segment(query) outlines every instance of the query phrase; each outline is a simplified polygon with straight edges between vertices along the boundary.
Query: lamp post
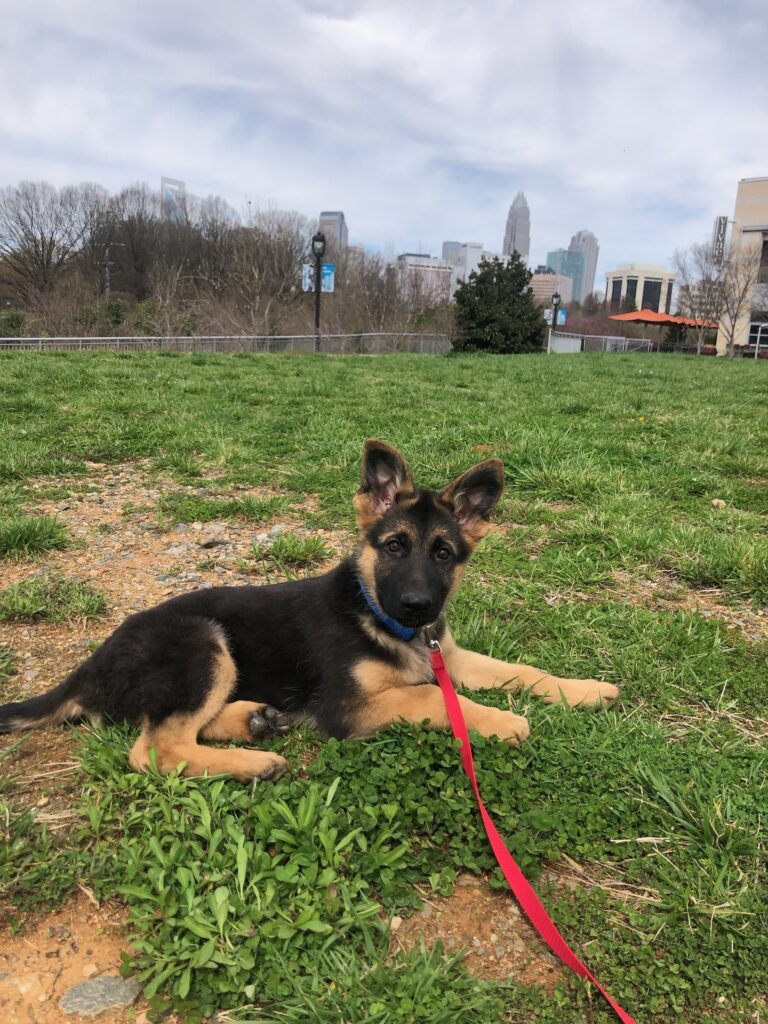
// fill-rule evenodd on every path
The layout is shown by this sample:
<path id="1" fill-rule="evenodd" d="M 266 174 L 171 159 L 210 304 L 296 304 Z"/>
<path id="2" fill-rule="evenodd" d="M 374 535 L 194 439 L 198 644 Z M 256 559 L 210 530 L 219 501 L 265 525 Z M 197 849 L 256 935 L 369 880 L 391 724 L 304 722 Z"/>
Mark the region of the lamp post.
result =
<path id="1" fill-rule="evenodd" d="M 325 235 L 319 231 L 312 238 L 311 245 L 315 263 L 314 283 L 315 297 L 315 350 L 317 353 L 320 349 L 320 303 L 322 276 L 322 259 L 325 252 L 326 244 L 326 240 Z"/>
<path id="2" fill-rule="evenodd" d="M 555 291 L 552 296 L 551 300 L 552 308 L 552 318 L 549 336 L 548 351 L 551 351 L 551 344 L 557 322 L 557 317 L 558 311 L 561 301 L 561 297 L 559 292 Z"/>

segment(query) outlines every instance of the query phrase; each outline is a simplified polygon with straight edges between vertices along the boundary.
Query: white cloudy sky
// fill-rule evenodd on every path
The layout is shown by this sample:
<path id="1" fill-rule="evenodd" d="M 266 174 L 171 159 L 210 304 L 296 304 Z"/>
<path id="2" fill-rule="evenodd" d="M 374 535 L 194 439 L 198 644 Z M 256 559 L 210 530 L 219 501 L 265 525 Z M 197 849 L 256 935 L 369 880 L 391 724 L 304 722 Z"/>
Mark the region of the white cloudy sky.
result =
<path id="1" fill-rule="evenodd" d="M 320 209 L 344 209 L 352 240 L 387 249 L 439 252 L 442 239 L 476 240 L 499 251 L 508 207 L 518 189 L 524 189 L 531 207 L 533 263 L 582 228 L 592 229 L 601 241 L 600 271 L 619 261 L 665 262 L 675 248 L 708 236 L 715 214 L 732 213 L 737 179 L 768 174 L 768 4 L 763 0 L 547 0 L 189 0 L 4 0 L 0 52 L 0 185 L 40 177 L 57 184 L 93 179 L 113 190 L 139 179 L 157 185 L 162 174 L 183 179 L 194 194 L 221 193 L 240 211 L 249 200 L 316 215 Z"/>

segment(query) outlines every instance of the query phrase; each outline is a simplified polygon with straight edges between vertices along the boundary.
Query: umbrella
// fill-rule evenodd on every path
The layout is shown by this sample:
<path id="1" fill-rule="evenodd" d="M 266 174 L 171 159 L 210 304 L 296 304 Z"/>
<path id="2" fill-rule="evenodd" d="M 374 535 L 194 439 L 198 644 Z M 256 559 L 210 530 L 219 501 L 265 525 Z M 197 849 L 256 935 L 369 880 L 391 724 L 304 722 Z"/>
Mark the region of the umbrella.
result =
<path id="1" fill-rule="evenodd" d="M 611 315 L 610 319 L 619 321 L 640 323 L 662 327 L 678 325 L 693 328 L 717 329 L 718 324 L 712 321 L 662 313 L 647 309 L 637 311 Z"/>

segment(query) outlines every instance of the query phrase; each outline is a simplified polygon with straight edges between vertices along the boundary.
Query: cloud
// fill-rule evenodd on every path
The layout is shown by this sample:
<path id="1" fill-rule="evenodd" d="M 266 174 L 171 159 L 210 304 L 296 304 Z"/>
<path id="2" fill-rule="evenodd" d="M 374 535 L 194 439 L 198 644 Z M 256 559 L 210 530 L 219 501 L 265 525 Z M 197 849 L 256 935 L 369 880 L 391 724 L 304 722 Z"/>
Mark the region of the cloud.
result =
<path id="1" fill-rule="evenodd" d="M 136 179 L 157 183 L 162 173 L 183 179 L 196 194 L 221 193 L 235 206 L 270 202 L 315 216 L 321 208 L 344 208 L 353 240 L 396 249 L 438 249 L 446 237 L 480 241 L 498 250 L 510 201 L 523 188 L 531 205 L 532 259 L 538 261 L 582 227 L 592 229 L 600 239 L 602 269 L 621 261 L 665 262 L 675 248 L 706 237 L 715 214 L 731 212 L 738 178 L 768 173 L 768 82 L 762 61 L 768 15 L 761 0 L 736 0 L 725 9 L 714 0 L 650 0 L 642 5 L 621 0 L 531 5 L 518 0 L 286 0 L 278 5 L 259 0 L 116 5 L 87 0 L 35 4 L 6 0 L 0 114 L 4 185 L 25 178 L 47 178 L 57 184 L 95 179 L 113 190 Z"/>

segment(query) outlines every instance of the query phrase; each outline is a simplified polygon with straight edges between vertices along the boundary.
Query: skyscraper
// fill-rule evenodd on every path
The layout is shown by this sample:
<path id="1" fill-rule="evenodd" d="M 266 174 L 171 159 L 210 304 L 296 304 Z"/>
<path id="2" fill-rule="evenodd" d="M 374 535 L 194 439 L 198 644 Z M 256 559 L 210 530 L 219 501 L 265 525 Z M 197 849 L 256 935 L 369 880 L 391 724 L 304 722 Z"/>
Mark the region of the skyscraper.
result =
<path id="1" fill-rule="evenodd" d="M 547 266 L 557 274 L 570 278 L 572 282 L 572 300 L 582 301 L 585 264 L 584 253 L 580 251 L 560 249 L 547 253 Z"/>
<path id="2" fill-rule="evenodd" d="M 321 211 L 319 219 L 319 230 L 325 234 L 329 248 L 339 253 L 347 247 L 348 241 L 348 231 L 343 211 Z"/>
<path id="3" fill-rule="evenodd" d="M 584 229 L 573 236 L 570 242 L 569 251 L 584 253 L 584 265 L 581 286 L 581 293 L 578 295 L 575 289 L 573 299 L 582 302 L 594 291 L 594 283 L 599 247 L 597 238 L 592 232 Z"/>
<path id="4" fill-rule="evenodd" d="M 503 255 L 511 255 L 512 251 L 517 251 L 524 261 L 528 261 L 530 249 L 530 212 L 528 204 L 523 192 L 519 190 L 510 208 L 507 220 L 503 246 Z"/>

